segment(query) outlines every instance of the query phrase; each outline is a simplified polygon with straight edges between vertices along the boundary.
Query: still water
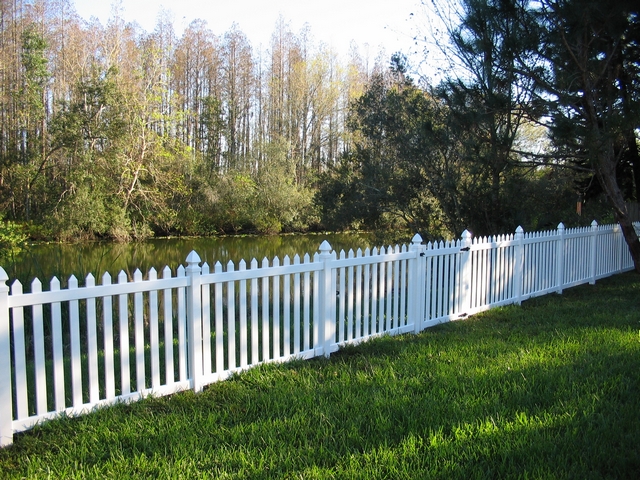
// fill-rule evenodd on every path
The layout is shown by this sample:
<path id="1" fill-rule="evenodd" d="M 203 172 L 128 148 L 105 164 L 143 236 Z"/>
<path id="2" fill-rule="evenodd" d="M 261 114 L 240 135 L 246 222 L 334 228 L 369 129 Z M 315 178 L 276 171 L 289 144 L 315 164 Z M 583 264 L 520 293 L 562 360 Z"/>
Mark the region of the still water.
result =
<path id="1" fill-rule="evenodd" d="M 305 234 L 266 236 L 227 236 L 221 237 L 153 239 L 145 242 L 122 244 L 110 243 L 58 244 L 32 245 L 15 257 L 2 259 L 2 266 L 10 277 L 9 285 L 17 278 L 26 286 L 36 277 L 42 281 L 44 289 L 48 290 L 49 280 L 56 275 L 64 286 L 69 275 L 75 275 L 82 286 L 87 273 L 93 274 L 99 284 L 104 272 L 109 272 L 114 280 L 122 269 L 132 279 L 135 269 L 140 269 L 145 277 L 149 269 L 153 267 L 160 273 L 165 266 L 169 266 L 174 273 L 179 265 L 184 265 L 187 255 L 194 249 L 202 260 L 212 266 L 219 261 L 224 265 L 231 260 L 236 264 L 243 259 L 249 264 L 254 257 L 260 262 L 266 257 L 270 260 L 277 256 L 282 260 L 286 254 L 291 258 L 298 253 L 302 259 L 305 253 L 313 255 L 324 240 L 328 241 L 336 251 L 378 246 L 374 235 L 369 233 L 341 233 L 337 234 Z"/>

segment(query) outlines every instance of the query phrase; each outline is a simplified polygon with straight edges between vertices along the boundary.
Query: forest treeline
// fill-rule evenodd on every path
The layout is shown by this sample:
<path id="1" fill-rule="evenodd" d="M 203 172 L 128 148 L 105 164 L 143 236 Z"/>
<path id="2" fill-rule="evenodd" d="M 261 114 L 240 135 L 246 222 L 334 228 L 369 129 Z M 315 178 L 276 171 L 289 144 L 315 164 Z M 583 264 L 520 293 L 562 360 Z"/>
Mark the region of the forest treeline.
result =
<path id="1" fill-rule="evenodd" d="M 140 239 L 155 235 L 207 235 L 216 233 L 293 231 L 360 228 L 420 232 L 424 238 L 459 235 L 465 228 L 478 235 L 513 232 L 518 225 L 530 230 L 598 221 L 618 221 L 640 260 L 640 247 L 624 203 L 640 199 L 640 159 L 637 136 L 640 125 L 640 21 L 635 3 L 627 0 L 609 6 L 594 0 L 455 0 L 433 3 L 433 13 L 444 22 L 447 41 L 440 45 L 452 65 L 436 86 L 416 78 L 402 53 L 380 54 L 371 65 L 354 44 L 347 59 L 314 40 L 308 28 L 294 34 L 283 17 L 275 25 L 269 46 L 255 48 L 238 27 L 216 36 L 201 19 L 192 22 L 178 37 L 168 16 L 161 14 L 152 33 L 124 22 L 115 10 L 107 24 L 80 20 L 68 0 L 0 0 L 0 208 L 6 219 L 0 237 L 20 236 L 18 225 L 28 225 L 31 237 L 69 240 L 93 238 Z"/>
<path id="2" fill-rule="evenodd" d="M 294 33 L 282 17 L 275 26 L 269 46 L 261 50 L 250 44 L 245 34 L 236 27 L 216 36 L 201 19 L 191 23 L 178 38 L 169 17 L 160 15 L 153 33 L 125 23 L 115 11 L 106 26 L 81 20 L 68 0 L 0 0 L 0 202 L 6 219 L 38 225 L 42 235 L 65 239 L 104 237 L 119 239 L 142 238 L 154 234 L 204 234 L 250 230 L 265 232 L 308 228 L 320 222 L 312 201 L 319 175 L 351 147 L 351 138 L 344 125 L 349 103 L 361 94 L 370 76 L 382 67 L 369 65 L 354 45 L 348 60 L 341 60 L 335 52 L 311 39 L 309 29 Z"/>

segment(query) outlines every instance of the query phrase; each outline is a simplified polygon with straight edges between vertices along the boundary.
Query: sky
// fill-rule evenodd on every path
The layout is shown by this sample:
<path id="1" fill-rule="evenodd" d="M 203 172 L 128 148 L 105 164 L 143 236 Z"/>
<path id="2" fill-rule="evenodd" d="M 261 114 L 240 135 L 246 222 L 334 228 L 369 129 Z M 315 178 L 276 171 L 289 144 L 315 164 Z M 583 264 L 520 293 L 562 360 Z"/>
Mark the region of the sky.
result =
<path id="1" fill-rule="evenodd" d="M 160 0 L 121 0 L 124 20 L 131 22 L 136 21 L 147 33 L 154 30 L 161 8 L 172 13 L 174 27 L 178 36 L 190 22 L 196 19 L 206 20 L 209 27 L 215 34 L 220 35 L 229 30 L 234 21 L 247 36 L 253 46 L 267 48 L 277 20 L 280 14 L 289 23 L 292 31 L 297 34 L 307 22 L 310 27 L 313 44 L 323 43 L 331 47 L 341 55 L 347 55 L 352 40 L 360 47 L 363 55 L 368 50 L 374 58 L 383 47 L 388 56 L 397 51 L 407 54 L 416 49 L 413 40 L 414 24 L 417 12 L 420 8 L 420 0 Z M 111 16 L 114 2 L 97 0 L 75 0 L 76 11 L 85 20 L 96 16 L 104 26 Z"/>

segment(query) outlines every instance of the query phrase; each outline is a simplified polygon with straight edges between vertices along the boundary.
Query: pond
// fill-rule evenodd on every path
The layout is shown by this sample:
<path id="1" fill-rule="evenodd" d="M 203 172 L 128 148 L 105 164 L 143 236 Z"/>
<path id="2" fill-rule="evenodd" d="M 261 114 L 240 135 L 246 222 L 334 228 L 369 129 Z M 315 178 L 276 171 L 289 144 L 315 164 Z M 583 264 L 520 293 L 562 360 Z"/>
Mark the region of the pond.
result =
<path id="1" fill-rule="evenodd" d="M 231 260 L 237 264 L 242 258 L 248 263 L 255 257 L 260 263 L 265 256 L 270 260 L 277 256 L 282 260 L 286 254 L 292 259 L 296 253 L 303 257 L 305 253 L 314 254 L 321 243 L 326 239 L 336 251 L 378 246 L 379 242 L 372 233 L 318 234 L 300 234 L 265 236 L 229 236 L 198 238 L 175 238 L 153 239 L 143 242 L 122 244 L 114 243 L 50 244 L 33 244 L 15 257 L 3 259 L 1 265 L 10 277 L 9 285 L 17 278 L 26 286 L 37 276 L 42 282 L 46 291 L 50 280 L 55 275 L 64 286 L 68 277 L 74 274 L 82 285 L 87 274 L 92 273 L 99 284 L 103 274 L 108 271 L 114 279 L 122 269 L 132 279 L 135 269 L 140 269 L 145 277 L 151 266 L 160 273 L 165 266 L 169 266 L 174 272 L 179 265 L 184 265 L 187 255 L 194 249 L 203 261 L 212 266 L 219 261 L 224 265 Z"/>

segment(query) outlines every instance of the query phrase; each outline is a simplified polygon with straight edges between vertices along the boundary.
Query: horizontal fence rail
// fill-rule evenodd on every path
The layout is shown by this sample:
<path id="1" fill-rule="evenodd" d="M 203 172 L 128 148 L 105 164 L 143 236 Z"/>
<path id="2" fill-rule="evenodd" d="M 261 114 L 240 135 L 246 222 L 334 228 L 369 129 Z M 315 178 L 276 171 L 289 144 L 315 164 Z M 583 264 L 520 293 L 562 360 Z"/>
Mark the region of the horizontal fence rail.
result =
<path id="1" fill-rule="evenodd" d="M 424 244 L 417 234 L 410 245 L 335 252 L 325 240 L 313 256 L 245 262 L 201 266 L 197 252 L 192 252 L 174 274 L 167 266 L 160 275 L 152 268 L 145 277 L 138 269 L 131 279 L 122 271 L 115 282 L 107 273 L 98 282 L 89 274 L 81 287 L 73 275 L 65 289 L 54 276 L 45 291 L 40 280 L 33 280 L 27 293 L 18 281 L 7 287 L 7 273 L 0 267 L 0 362 L 11 367 L 0 370 L 0 446 L 12 444 L 14 434 L 62 414 L 79 415 L 104 405 L 140 399 L 148 395 L 166 395 L 185 389 L 201 390 L 204 386 L 256 365 L 331 354 L 343 345 L 354 344 L 380 335 L 417 332 L 436 324 L 465 317 L 487 309 L 550 293 L 632 269 L 634 265 L 618 225 L 598 226 L 595 222 L 588 228 L 565 229 L 561 223 L 555 231 L 525 233 L 519 227 L 514 234 L 474 239 L 466 230 L 459 240 Z"/>

